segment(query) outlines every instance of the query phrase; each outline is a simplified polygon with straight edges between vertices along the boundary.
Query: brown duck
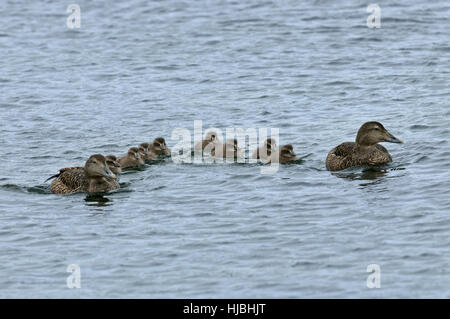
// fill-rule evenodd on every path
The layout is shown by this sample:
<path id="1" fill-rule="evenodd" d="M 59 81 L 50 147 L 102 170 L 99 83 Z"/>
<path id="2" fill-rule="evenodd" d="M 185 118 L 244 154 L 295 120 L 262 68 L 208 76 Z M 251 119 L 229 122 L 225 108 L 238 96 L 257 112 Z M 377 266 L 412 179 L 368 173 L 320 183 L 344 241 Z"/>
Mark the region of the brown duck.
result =
<path id="1" fill-rule="evenodd" d="M 57 177 L 50 185 L 51 192 L 55 194 L 68 194 L 78 192 L 100 193 L 120 188 L 120 186 L 116 179 L 115 175 L 109 168 L 106 162 L 106 158 L 102 154 L 97 154 L 91 156 L 87 161 L 84 167 L 73 167 L 60 170 L 59 174 L 52 177 L 51 178 Z"/>
<path id="2" fill-rule="evenodd" d="M 149 150 L 148 155 L 149 159 L 155 159 L 163 155 L 170 155 L 170 150 L 167 146 L 164 138 L 160 137 L 154 139 L 153 143 L 149 145 Z"/>
<path id="3" fill-rule="evenodd" d="M 280 147 L 271 153 L 270 159 L 267 163 L 267 164 L 272 163 L 276 163 L 285 164 L 291 162 L 296 161 L 298 158 L 294 152 L 293 150 L 293 146 L 291 144 L 287 144 Z"/>
<path id="4" fill-rule="evenodd" d="M 206 134 L 203 140 L 198 142 L 194 147 L 194 150 L 197 151 L 202 151 L 211 143 L 215 144 L 213 145 L 215 146 L 209 147 L 209 151 L 211 151 L 213 147 L 214 148 L 218 147 L 222 144 L 215 131 L 211 131 L 207 133 Z"/>
<path id="5" fill-rule="evenodd" d="M 387 149 L 377 143 L 381 142 L 400 143 L 404 143 L 394 136 L 385 129 L 381 123 L 377 122 L 367 122 L 362 125 L 357 134 L 355 142 L 345 142 L 332 149 L 328 154 L 326 160 L 326 168 L 331 171 L 336 171 L 355 166 L 366 165 L 372 166 L 385 164 L 391 162 L 392 158 Z"/>
<path id="6" fill-rule="evenodd" d="M 236 139 L 228 139 L 225 144 L 214 145 L 211 150 L 211 155 L 215 157 L 232 158 L 237 159 L 238 157 L 242 157 L 242 151 L 238 146 L 238 140 Z"/>
<path id="7" fill-rule="evenodd" d="M 133 168 L 135 168 L 145 164 L 144 160 L 141 157 L 139 153 L 139 149 L 137 147 L 133 147 L 128 150 L 128 154 L 120 158 L 119 159 L 118 161 L 122 169 Z"/>
<path id="8" fill-rule="evenodd" d="M 113 155 L 107 155 L 106 158 L 106 162 L 111 171 L 116 175 L 117 175 L 121 174 L 122 170 L 121 171 L 121 166 L 118 161 L 117 157 Z"/>
<path id="9" fill-rule="evenodd" d="M 149 160 L 151 155 L 150 154 L 150 149 L 149 151 L 150 144 L 148 143 L 141 143 L 138 148 L 140 157 L 145 161 Z"/>

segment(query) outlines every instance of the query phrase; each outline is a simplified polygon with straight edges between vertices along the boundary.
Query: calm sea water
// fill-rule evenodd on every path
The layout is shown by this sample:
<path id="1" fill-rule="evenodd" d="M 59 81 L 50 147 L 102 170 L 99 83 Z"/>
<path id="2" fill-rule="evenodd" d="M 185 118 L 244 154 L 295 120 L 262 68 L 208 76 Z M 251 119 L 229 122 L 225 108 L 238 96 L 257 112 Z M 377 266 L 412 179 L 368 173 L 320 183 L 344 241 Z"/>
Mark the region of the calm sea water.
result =
<path id="1" fill-rule="evenodd" d="M 144 1 L 108 2 L 80 1 L 81 29 L 67 28 L 67 1 L 2 1 L 0 5 L 0 163 L 0 297 L 49 298 L 125 297 L 168 298 L 204 297 L 241 298 L 345 298 L 450 297 L 450 147 L 450 86 L 450 5 L 448 1 L 399 1 L 381 3 L 381 29 L 369 29 L 366 25 L 368 1 Z M 194 120 L 203 120 L 203 127 L 280 128 L 280 144 L 291 143 L 302 162 L 281 167 L 275 175 L 261 174 L 258 164 L 174 164 L 169 158 L 121 176 L 121 190 L 98 199 L 79 194 L 66 196 L 50 194 L 44 180 L 64 166 L 81 165 L 94 153 L 123 155 L 129 147 L 163 135 L 171 148 L 179 141 L 170 139 L 174 128 L 187 128 L 193 133 Z M 370 120 L 380 121 L 405 144 L 386 144 L 394 160 L 390 166 L 373 171 L 356 169 L 332 174 L 325 169 L 326 152 L 341 142 L 353 140 L 360 125 Z M 81 270 L 81 289 L 69 289 L 66 284 L 68 264 L 78 264 Z M 378 264 L 381 271 L 381 288 L 369 289 L 366 285 L 369 264 Z"/>

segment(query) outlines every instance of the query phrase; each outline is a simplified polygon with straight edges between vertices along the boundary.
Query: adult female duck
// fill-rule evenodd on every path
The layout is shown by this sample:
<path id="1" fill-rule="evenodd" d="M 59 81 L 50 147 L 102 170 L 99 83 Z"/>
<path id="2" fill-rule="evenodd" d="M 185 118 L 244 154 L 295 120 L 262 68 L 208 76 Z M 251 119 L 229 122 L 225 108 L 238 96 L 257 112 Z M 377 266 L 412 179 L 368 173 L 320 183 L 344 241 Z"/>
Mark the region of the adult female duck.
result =
<path id="1" fill-rule="evenodd" d="M 62 169 L 59 174 L 51 177 L 52 178 L 57 177 L 51 184 L 50 188 L 52 193 L 57 194 L 68 194 L 76 192 L 86 192 L 90 193 L 107 192 L 111 190 L 119 189 L 120 185 L 117 181 L 116 176 L 109 168 L 105 157 L 99 154 L 95 154 L 88 159 L 84 167 L 77 167 Z"/>
<path id="2" fill-rule="evenodd" d="M 377 122 L 367 122 L 362 125 L 357 134 L 356 141 L 354 142 L 345 142 L 332 149 L 328 154 L 326 160 L 326 168 L 331 171 L 336 171 L 345 169 L 353 166 L 366 165 L 372 166 L 385 164 L 391 162 L 392 158 L 387 149 L 377 143 L 381 142 L 400 143 L 404 143 L 394 136 L 385 129 L 381 123 Z"/>

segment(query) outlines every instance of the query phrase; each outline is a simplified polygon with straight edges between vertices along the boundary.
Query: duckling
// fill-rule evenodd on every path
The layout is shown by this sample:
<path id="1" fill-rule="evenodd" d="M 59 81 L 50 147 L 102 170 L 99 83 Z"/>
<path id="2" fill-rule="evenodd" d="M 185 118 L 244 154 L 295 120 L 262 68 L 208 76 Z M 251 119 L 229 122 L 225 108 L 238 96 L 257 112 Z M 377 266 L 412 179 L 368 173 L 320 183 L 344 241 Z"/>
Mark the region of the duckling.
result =
<path id="1" fill-rule="evenodd" d="M 381 123 L 377 122 L 365 122 L 360 128 L 357 134 L 355 142 L 345 142 L 332 149 L 328 154 L 326 160 L 326 168 L 331 171 L 336 171 L 345 169 L 350 167 L 362 165 L 369 165 L 369 166 L 385 164 L 391 162 L 392 158 L 387 149 L 377 143 L 382 142 L 399 143 L 403 143 L 402 141 L 394 136 L 385 129 Z"/>
<path id="2" fill-rule="evenodd" d="M 106 162 L 111 171 L 116 175 L 118 175 L 122 173 L 121 167 L 115 155 L 107 155 L 106 158 Z"/>
<path id="3" fill-rule="evenodd" d="M 120 188 L 120 186 L 116 179 L 115 175 L 109 168 L 106 162 L 106 158 L 100 154 L 95 154 L 88 159 L 84 167 L 79 167 L 69 168 L 65 170 L 63 169 L 59 175 L 50 185 L 51 192 L 55 194 L 68 194 L 76 192 L 87 192 L 91 193 L 106 192 Z"/>
<path id="4" fill-rule="evenodd" d="M 150 153 L 149 149 L 150 145 L 149 143 L 141 143 L 138 148 L 139 152 L 139 154 L 144 161 L 146 161 L 150 159 Z"/>
<path id="5" fill-rule="evenodd" d="M 151 159 L 155 159 L 162 155 L 170 155 L 170 150 L 167 146 L 164 138 L 160 137 L 159 137 L 155 139 L 154 139 L 153 143 L 149 146 L 149 158 Z"/>
<path id="6" fill-rule="evenodd" d="M 215 148 L 222 144 L 216 132 L 215 131 L 211 131 L 207 133 L 206 134 L 203 140 L 198 142 L 197 143 L 194 147 L 194 151 L 203 151 L 210 143 L 214 143 L 215 144 L 214 147 Z"/>
<path id="7" fill-rule="evenodd" d="M 277 148 L 277 144 L 274 138 L 267 138 L 265 142 L 257 149 L 253 152 L 252 157 L 253 158 L 257 159 L 261 159 L 265 161 L 269 160 L 273 150 L 274 152 Z"/>
<path id="8" fill-rule="evenodd" d="M 298 158 L 294 152 L 293 150 L 293 146 L 291 144 L 287 144 L 280 147 L 276 148 L 276 150 L 271 152 L 271 155 L 269 160 L 266 164 L 272 163 L 276 163 L 285 164 L 294 161 L 296 161 Z"/>
<path id="9" fill-rule="evenodd" d="M 128 150 L 128 154 L 120 158 L 119 159 L 118 161 L 121 166 L 122 169 L 130 168 L 134 168 L 145 164 L 144 160 L 141 157 L 139 153 L 139 149 L 137 147 L 133 147 Z"/>
<path id="10" fill-rule="evenodd" d="M 240 157 L 242 157 L 242 151 L 238 146 L 238 141 L 235 137 L 235 139 L 228 139 L 225 144 L 216 145 L 215 143 L 211 150 L 211 155 L 215 157 L 232 158 L 236 159 Z"/>

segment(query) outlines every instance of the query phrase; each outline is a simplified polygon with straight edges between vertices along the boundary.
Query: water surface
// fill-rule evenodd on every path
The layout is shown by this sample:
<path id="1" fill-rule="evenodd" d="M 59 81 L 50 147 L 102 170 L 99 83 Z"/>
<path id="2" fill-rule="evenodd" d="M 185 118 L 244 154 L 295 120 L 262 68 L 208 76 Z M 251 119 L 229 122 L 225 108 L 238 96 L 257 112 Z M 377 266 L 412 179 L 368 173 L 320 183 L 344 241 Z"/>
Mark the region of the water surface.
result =
<path id="1" fill-rule="evenodd" d="M 67 29 L 66 3 L 58 1 L 4 1 L 0 6 L 0 112 L 0 297 L 47 298 L 109 297 L 148 298 L 347 298 L 450 297 L 450 214 L 449 81 L 450 53 L 449 39 L 450 9 L 449 1 L 398 1 L 382 4 L 381 29 L 369 29 L 366 25 L 368 1 L 157 1 L 97 2 L 77 1 L 81 8 L 81 29 Z M 303 162 L 281 167 L 275 175 L 263 175 L 258 165 L 179 165 L 167 159 L 121 176 L 121 190 L 100 198 L 77 194 L 65 196 L 50 194 L 43 181 L 62 167 L 82 164 L 94 153 L 123 155 L 129 147 L 163 135 L 171 148 L 178 142 L 170 139 L 174 128 L 187 128 L 193 133 L 193 120 L 202 120 L 204 127 L 280 128 L 280 143 L 291 143 Z M 394 160 L 392 164 L 377 170 L 356 169 L 338 173 L 325 171 L 326 153 L 340 142 L 353 140 L 360 125 L 369 120 L 378 120 L 405 144 L 386 144 Z M 378 264 L 381 269 L 381 289 L 366 288 L 367 265 Z M 68 289 L 66 283 L 68 264 L 81 266 L 81 289 Z"/>

